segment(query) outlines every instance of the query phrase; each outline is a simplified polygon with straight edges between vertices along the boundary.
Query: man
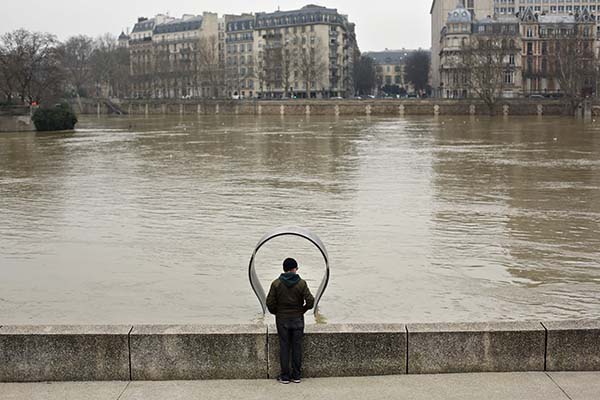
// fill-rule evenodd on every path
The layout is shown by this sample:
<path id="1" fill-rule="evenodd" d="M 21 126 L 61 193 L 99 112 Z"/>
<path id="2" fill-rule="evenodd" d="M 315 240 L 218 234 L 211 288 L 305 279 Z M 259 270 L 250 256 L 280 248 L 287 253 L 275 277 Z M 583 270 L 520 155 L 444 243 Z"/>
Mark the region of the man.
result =
<path id="1" fill-rule="evenodd" d="M 306 282 L 298 274 L 298 265 L 295 259 L 289 258 L 283 262 L 284 273 L 276 280 L 272 284 L 267 299 L 267 305 L 269 312 L 275 315 L 280 345 L 280 354 L 281 374 L 277 381 L 284 384 L 290 384 L 290 377 L 294 383 L 301 383 L 302 355 L 302 344 L 304 333 L 304 314 L 314 307 L 314 298 L 311 293 Z M 290 375 L 290 347 L 292 355 L 292 366 Z"/>

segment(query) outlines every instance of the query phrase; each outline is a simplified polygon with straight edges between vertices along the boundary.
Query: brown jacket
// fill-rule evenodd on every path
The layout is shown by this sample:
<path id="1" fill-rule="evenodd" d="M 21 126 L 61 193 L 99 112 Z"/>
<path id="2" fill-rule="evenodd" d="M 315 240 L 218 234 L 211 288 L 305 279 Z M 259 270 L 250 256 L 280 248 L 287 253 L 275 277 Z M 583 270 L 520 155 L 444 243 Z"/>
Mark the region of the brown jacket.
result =
<path id="1" fill-rule="evenodd" d="M 315 300 L 308 287 L 307 283 L 298 276 L 289 273 L 283 275 L 272 283 L 267 299 L 267 306 L 270 313 L 276 315 L 277 319 L 286 320 L 297 318 L 302 318 L 305 313 L 314 307 Z"/>

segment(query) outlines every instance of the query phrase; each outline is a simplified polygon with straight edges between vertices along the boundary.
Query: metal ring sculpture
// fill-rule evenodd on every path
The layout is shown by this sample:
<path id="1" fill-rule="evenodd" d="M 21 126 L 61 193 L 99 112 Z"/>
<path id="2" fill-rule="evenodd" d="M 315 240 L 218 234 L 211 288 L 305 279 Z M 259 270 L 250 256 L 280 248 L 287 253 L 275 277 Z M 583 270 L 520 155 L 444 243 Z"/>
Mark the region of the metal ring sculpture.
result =
<path id="1" fill-rule="evenodd" d="M 264 315 L 267 311 L 265 292 L 257 276 L 255 266 L 255 259 L 258 252 L 266 243 L 275 238 L 282 236 L 297 236 L 306 239 L 315 245 L 319 250 L 324 258 L 326 269 L 324 278 L 316 294 L 314 312 L 316 315 L 319 302 L 328 284 L 330 275 L 329 260 L 328 254 L 325 246 L 318 236 L 303 228 L 295 227 L 277 228 L 266 234 L 257 244 L 250 260 L 249 267 L 249 275 L 250 283 L 261 305 Z"/>

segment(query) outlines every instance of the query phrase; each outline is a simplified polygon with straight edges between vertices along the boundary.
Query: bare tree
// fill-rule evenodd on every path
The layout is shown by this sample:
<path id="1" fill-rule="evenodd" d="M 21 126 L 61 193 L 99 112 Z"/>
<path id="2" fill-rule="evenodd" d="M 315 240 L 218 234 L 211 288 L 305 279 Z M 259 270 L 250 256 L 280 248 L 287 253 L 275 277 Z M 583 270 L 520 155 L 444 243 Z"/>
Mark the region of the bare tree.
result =
<path id="1" fill-rule="evenodd" d="M 280 61 L 280 67 L 281 83 L 283 90 L 283 95 L 290 98 L 293 79 L 297 62 L 299 46 L 298 48 L 299 40 L 297 36 L 292 38 L 286 38 L 281 47 Z"/>
<path id="2" fill-rule="evenodd" d="M 49 51 L 48 56 L 43 58 L 40 62 L 30 84 L 28 98 L 29 103 L 35 102 L 44 106 L 53 106 L 60 102 L 64 99 L 64 89 L 66 81 L 65 71 L 62 65 L 62 60 L 58 49 L 54 48 Z"/>
<path id="3" fill-rule="evenodd" d="M 119 48 L 117 40 L 112 34 L 105 34 L 95 40 L 95 48 L 90 61 L 92 66 L 92 75 L 96 85 L 96 91 L 95 95 L 99 97 L 110 97 L 117 96 L 126 91 L 129 72 L 129 52 L 123 48 Z"/>
<path id="4" fill-rule="evenodd" d="M 58 79 L 56 62 L 57 56 L 55 49 L 57 42 L 55 36 L 45 33 L 32 32 L 22 29 L 4 34 L 0 39 L 0 76 L 3 81 L 2 87 L 5 95 L 9 101 L 15 96 L 23 102 L 39 101 L 42 97 L 55 97 L 41 91 L 45 79 Z M 58 85 L 48 85 L 54 87 Z"/>
<path id="5" fill-rule="evenodd" d="M 13 82 L 11 78 L 12 74 L 12 70 L 8 61 L 8 56 L 0 53 L 0 91 L 8 104 L 13 101 L 14 92 Z"/>
<path id="6" fill-rule="evenodd" d="M 467 89 L 485 103 L 490 114 L 494 114 L 495 106 L 502 95 L 506 85 L 505 74 L 512 72 L 512 68 L 508 60 L 510 55 L 515 53 L 517 49 L 513 37 L 509 35 L 495 35 L 493 36 L 473 36 L 469 42 L 463 43 L 458 61 L 458 68 L 459 74 Z"/>
<path id="7" fill-rule="evenodd" d="M 164 45 L 160 45 L 153 48 L 153 63 L 152 67 L 148 72 L 149 79 L 145 79 L 145 83 L 150 82 L 152 86 L 158 91 L 158 97 L 165 98 L 171 98 L 171 87 L 170 83 L 172 66 L 171 63 L 169 49 Z M 148 97 L 148 92 L 144 94 Z"/>
<path id="8" fill-rule="evenodd" d="M 300 78 L 304 83 L 307 98 L 310 98 L 312 90 L 322 83 L 328 68 L 327 61 L 327 54 L 319 38 L 313 37 L 307 42 L 306 37 L 302 37 L 302 39 L 299 50 L 298 65 L 298 70 Z"/>
<path id="9" fill-rule="evenodd" d="M 262 51 L 261 60 L 261 67 L 265 85 L 267 92 L 273 95 L 277 89 L 282 87 L 282 69 L 283 53 L 282 34 L 278 33 L 268 33 L 265 38 L 265 44 Z"/>
<path id="10" fill-rule="evenodd" d="M 266 86 L 267 77 L 265 65 L 264 54 L 263 52 L 260 52 L 258 57 L 254 60 L 255 70 L 255 76 L 257 80 L 258 84 L 259 98 L 264 98 L 264 93 Z"/>
<path id="11" fill-rule="evenodd" d="M 585 97 L 591 95 L 594 90 L 597 72 L 596 61 L 594 46 L 593 26 L 571 25 L 573 26 L 564 26 L 559 29 L 555 29 L 552 37 L 549 42 L 549 64 L 550 74 L 554 76 L 559 84 L 570 113 L 574 113 Z"/>
<path id="12" fill-rule="evenodd" d="M 94 50 L 94 40 L 90 37 L 82 35 L 69 38 L 64 44 L 59 47 L 63 67 L 65 68 L 67 81 L 75 90 L 77 97 L 81 95 L 85 96 L 87 91 L 92 83 L 92 75 L 91 60 Z"/>
<path id="13" fill-rule="evenodd" d="M 224 85 L 224 67 L 221 62 L 219 51 L 219 45 L 218 38 L 214 35 L 201 38 L 197 46 L 197 60 L 199 68 L 200 77 L 200 81 L 203 87 L 207 88 L 210 97 L 221 97 L 221 93 Z"/>

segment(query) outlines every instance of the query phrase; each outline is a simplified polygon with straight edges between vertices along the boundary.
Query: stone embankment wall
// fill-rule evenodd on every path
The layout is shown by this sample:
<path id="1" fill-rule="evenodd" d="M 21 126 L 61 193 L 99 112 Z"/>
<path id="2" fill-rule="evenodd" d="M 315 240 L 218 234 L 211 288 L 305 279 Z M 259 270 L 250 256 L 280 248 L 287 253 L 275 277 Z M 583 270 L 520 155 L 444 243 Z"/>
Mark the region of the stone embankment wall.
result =
<path id="1" fill-rule="evenodd" d="M 254 379 L 275 378 L 279 372 L 279 349 L 276 328 L 270 325 L 187 326 L 0 326 L 0 382 L 65 381 Z M 487 372 L 545 371 L 600 371 L 600 320 L 592 321 L 438 324 L 414 324 L 314 325 L 306 328 L 304 356 L 304 373 L 306 377 L 369 376 L 375 375 Z"/>
<path id="2" fill-rule="evenodd" d="M 217 114 L 232 115 L 259 115 L 304 116 L 308 115 L 347 116 L 378 116 L 441 115 L 490 115 L 487 107 L 479 101 L 430 99 L 424 100 L 410 100 L 312 100 L 258 101 L 204 101 L 200 102 L 188 101 L 146 101 L 142 100 L 122 101 L 116 104 L 124 113 L 131 115 L 211 115 Z M 566 109 L 563 102 L 555 100 L 520 99 L 499 102 L 495 111 L 495 115 L 527 115 L 532 116 L 555 115 L 565 115 Z M 81 107 L 75 106 L 82 114 L 106 114 L 112 111 L 105 103 L 88 100 Z"/>
<path id="3" fill-rule="evenodd" d="M 0 106 L 0 132 L 27 132 L 34 131 L 35 127 L 32 121 L 30 107 L 22 106 Z"/>

